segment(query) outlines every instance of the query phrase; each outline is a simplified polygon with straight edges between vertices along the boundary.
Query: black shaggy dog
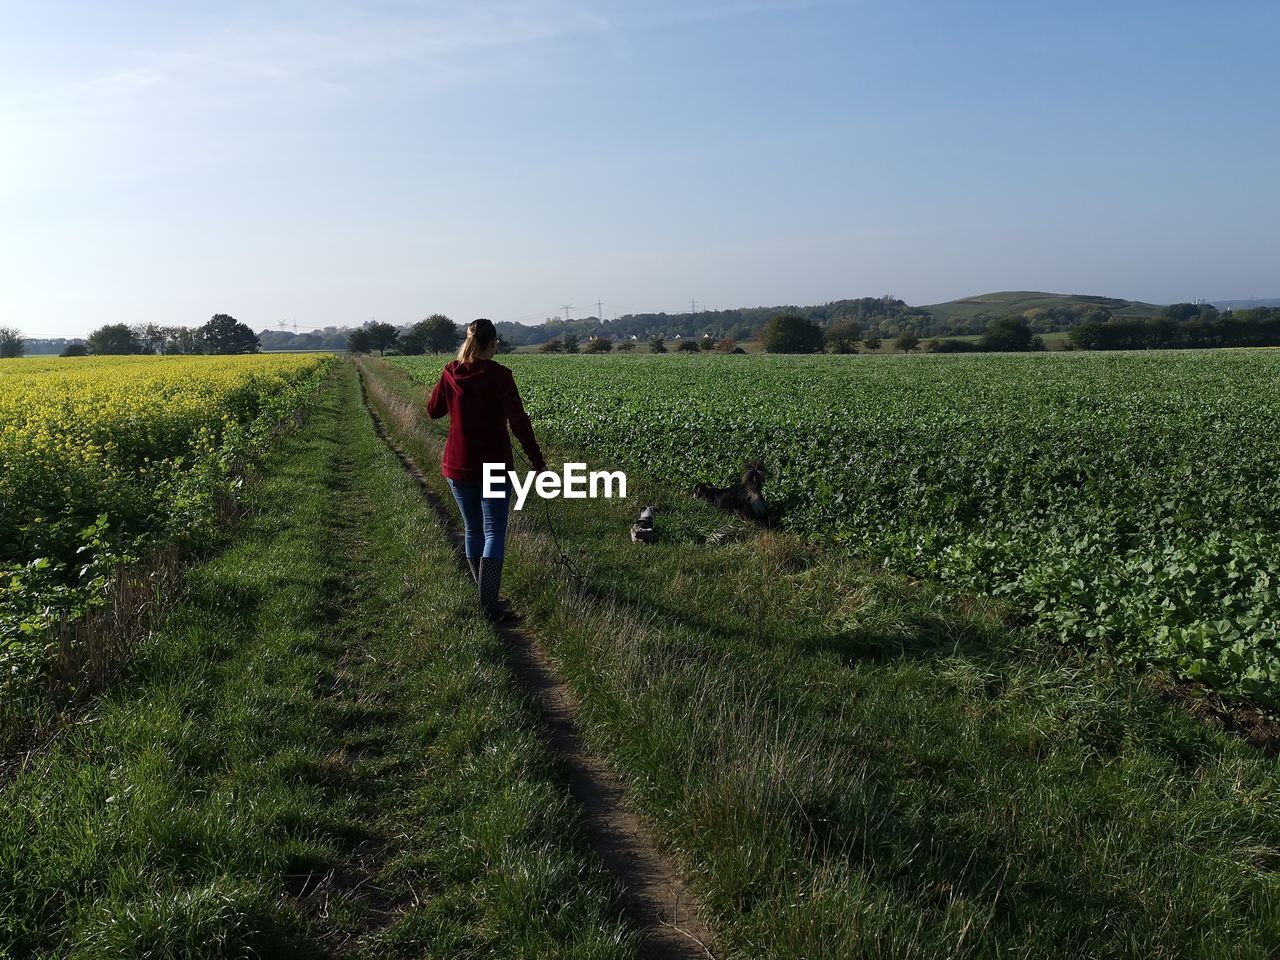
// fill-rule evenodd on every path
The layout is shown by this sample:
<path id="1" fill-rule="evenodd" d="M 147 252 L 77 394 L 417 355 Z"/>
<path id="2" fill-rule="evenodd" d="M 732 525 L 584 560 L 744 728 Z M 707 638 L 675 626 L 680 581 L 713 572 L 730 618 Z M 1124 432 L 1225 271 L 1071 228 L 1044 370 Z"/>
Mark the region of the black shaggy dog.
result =
<path id="1" fill-rule="evenodd" d="M 704 483 L 697 484 L 694 489 L 695 496 L 725 510 L 736 514 L 746 519 L 764 522 L 767 518 L 768 508 L 761 491 L 767 475 L 761 460 L 751 460 L 745 464 L 738 484 L 723 489 Z"/>

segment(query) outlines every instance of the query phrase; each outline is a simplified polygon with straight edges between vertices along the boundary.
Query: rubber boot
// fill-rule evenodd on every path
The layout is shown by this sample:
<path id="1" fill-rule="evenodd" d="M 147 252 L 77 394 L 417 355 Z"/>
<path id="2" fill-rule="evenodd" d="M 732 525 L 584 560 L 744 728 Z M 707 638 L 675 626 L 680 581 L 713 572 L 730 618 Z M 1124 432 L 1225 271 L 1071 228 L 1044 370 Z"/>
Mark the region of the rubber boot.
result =
<path id="1" fill-rule="evenodd" d="M 466 560 L 467 564 L 473 578 L 477 584 L 480 582 L 480 559 L 467 556 Z"/>
<path id="2" fill-rule="evenodd" d="M 499 594 L 501 585 L 503 558 L 495 558 L 483 557 L 479 563 L 479 597 L 482 608 L 491 616 L 497 616 L 501 611 L 499 605 Z"/>

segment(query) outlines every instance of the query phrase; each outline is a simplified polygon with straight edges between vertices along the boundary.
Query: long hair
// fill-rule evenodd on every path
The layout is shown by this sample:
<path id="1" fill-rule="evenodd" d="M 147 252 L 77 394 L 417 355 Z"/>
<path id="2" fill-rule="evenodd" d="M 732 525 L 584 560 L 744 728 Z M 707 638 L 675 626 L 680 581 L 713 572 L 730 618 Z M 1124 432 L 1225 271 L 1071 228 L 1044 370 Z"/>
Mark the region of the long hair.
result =
<path id="1" fill-rule="evenodd" d="M 497 336 L 495 327 L 491 320 L 484 318 L 478 318 L 468 325 L 466 329 L 466 337 L 457 354 L 458 361 L 464 365 L 473 363 L 481 353 L 496 341 Z"/>

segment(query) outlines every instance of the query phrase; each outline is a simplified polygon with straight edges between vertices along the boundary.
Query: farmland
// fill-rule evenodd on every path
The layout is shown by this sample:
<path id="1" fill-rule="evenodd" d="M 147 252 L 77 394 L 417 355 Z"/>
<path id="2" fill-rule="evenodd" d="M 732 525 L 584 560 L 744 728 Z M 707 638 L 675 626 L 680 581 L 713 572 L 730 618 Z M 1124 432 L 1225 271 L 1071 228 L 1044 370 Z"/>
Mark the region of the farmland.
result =
<path id="1" fill-rule="evenodd" d="M 9 360 L 0 369 L 0 569 L 5 586 L 0 598 L 0 658 L 4 699 L 11 704 L 46 665 L 45 634 L 59 620 L 79 617 L 104 599 L 115 571 L 163 548 L 206 545 L 218 530 L 220 500 L 229 493 L 239 466 L 257 450 L 266 435 L 304 402 L 332 360 L 313 357 L 148 358 L 144 357 Z"/>
<path id="2" fill-rule="evenodd" d="M 767 491 L 785 527 L 886 567 L 1002 598 L 1063 641 L 1161 665 L 1236 693 L 1275 703 L 1280 684 L 1280 628 L 1274 572 L 1280 557 L 1280 480 L 1273 466 L 1280 454 L 1280 354 L 1265 351 L 1176 354 L 857 358 L 720 357 L 510 358 L 538 426 L 569 449 L 687 487 L 700 480 L 727 484 L 746 456 L 762 456 L 774 472 Z M 441 361 L 405 357 L 394 362 L 424 381 L 433 380 Z"/>
<path id="3" fill-rule="evenodd" d="M 70 451 L 106 450 L 82 479 L 67 452 L 67 486 L 119 504 L 97 535 L 66 540 L 136 568 L 151 550 L 179 542 L 186 557 L 165 610 L 102 687 L 67 710 L 55 734 L 0 757 L 0 957 L 576 957 L 610 960 L 655 955 L 654 936 L 676 936 L 678 957 L 767 958 L 1088 956 L 1269 958 L 1280 935 L 1280 768 L 1269 745 L 1200 719 L 1130 662 L 1177 664 L 1136 640 L 1100 639 L 999 585 L 1038 567 L 1028 559 L 1070 528 L 1032 522 L 1056 505 L 1108 533 L 1180 534 L 1240 540 L 1271 529 L 1270 490 L 1250 456 L 1267 453 L 1270 353 L 1160 357 L 508 357 L 550 457 L 627 466 L 628 499 L 540 503 L 513 516 L 504 589 L 515 618 L 490 624 L 451 546 L 458 519 L 439 467 L 445 424 L 426 420 L 423 401 L 443 358 L 309 362 L 306 358 L 182 359 L 179 385 L 158 360 L 0 366 L 0 378 L 76 371 L 86 377 L 23 387 L 83 433 L 46 429 Z M 622 801 L 690 891 L 706 927 L 697 943 L 623 894 L 632 883 L 564 746 L 566 732 L 613 779 Z M 694 478 L 726 482 L 745 455 L 765 456 L 780 527 L 737 522 L 687 494 Z M 1141 513 L 1139 496 L 1166 483 L 1217 519 Z M 545 687 L 521 664 L 538 649 L 568 713 L 549 718 Z M 659 537 L 648 547 L 626 536 L 641 504 L 656 505 Z M 1260 498 L 1207 498 L 1215 485 L 1253 484 Z M 94 381 L 111 402 L 67 401 Z M 1085 550 L 1080 576 L 1106 573 Z M 977 561 L 979 527 L 996 546 Z M 129 406 L 131 389 L 164 399 Z M 1199 474 L 1181 467 L 1196 443 Z"/>

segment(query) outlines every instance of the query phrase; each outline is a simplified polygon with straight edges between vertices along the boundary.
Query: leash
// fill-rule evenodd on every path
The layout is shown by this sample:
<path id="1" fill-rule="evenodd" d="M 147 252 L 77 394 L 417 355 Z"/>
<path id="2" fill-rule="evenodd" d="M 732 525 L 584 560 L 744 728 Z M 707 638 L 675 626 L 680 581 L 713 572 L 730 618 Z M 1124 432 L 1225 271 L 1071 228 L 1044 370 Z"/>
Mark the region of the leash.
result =
<path id="1" fill-rule="evenodd" d="M 544 522 L 558 556 L 554 561 L 554 565 L 561 568 L 568 579 L 579 585 L 585 582 L 586 578 L 570 555 L 564 548 L 560 540 L 553 521 L 548 499 L 540 498 L 542 502 Z M 525 455 L 523 450 L 517 450 L 518 455 L 531 470 L 532 464 Z"/>
<path id="2" fill-rule="evenodd" d="M 552 521 L 549 502 L 543 498 L 544 518 L 547 528 L 559 557 L 554 561 L 556 565 L 562 567 L 566 576 L 575 583 L 580 585 L 585 581 L 585 577 L 565 550 L 561 544 Z"/>

